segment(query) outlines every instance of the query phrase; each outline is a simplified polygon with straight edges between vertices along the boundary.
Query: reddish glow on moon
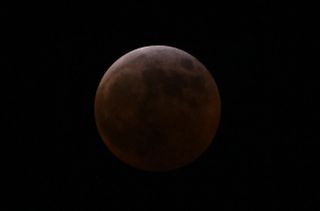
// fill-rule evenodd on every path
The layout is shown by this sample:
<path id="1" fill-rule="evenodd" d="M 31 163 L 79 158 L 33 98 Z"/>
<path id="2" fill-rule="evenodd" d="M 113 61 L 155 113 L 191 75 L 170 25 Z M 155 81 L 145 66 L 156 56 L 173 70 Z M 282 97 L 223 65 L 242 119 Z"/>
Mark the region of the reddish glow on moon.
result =
<path id="1" fill-rule="evenodd" d="M 125 163 L 139 169 L 149 171 L 165 171 L 184 166 L 192 162 L 204 152 L 211 143 L 218 128 L 220 117 L 220 99 L 217 86 L 212 76 L 205 67 L 193 56 L 179 49 L 167 46 L 148 46 L 131 51 L 120 58 L 109 68 L 101 80 L 96 93 L 95 104 L 95 114 L 98 130 L 105 144 L 114 155 Z"/>

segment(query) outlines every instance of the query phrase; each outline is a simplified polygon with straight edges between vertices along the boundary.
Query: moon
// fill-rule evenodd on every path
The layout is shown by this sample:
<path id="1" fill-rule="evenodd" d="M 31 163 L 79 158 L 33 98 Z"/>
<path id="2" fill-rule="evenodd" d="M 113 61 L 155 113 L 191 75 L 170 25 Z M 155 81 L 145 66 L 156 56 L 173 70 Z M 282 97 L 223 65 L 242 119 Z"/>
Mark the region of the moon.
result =
<path id="1" fill-rule="evenodd" d="M 210 73 L 202 63 L 185 51 L 169 46 L 160 46 L 154 45 L 136 49 L 124 55 L 112 64 L 101 79 L 96 92 L 95 103 L 95 118 L 98 131 L 107 148 L 119 159 L 128 165 L 144 171 L 169 171 L 189 164 L 199 157 L 213 141 L 219 125 L 221 104 L 218 88 L 215 81 Z"/>

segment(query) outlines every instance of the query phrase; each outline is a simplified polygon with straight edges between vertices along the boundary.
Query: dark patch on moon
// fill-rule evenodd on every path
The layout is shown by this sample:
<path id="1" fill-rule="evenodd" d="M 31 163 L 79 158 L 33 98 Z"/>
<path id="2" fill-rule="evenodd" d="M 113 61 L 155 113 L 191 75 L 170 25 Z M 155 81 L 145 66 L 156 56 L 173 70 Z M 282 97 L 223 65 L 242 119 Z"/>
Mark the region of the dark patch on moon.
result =
<path id="1" fill-rule="evenodd" d="M 147 92 L 148 92 L 147 97 L 154 99 L 161 95 L 167 97 L 173 98 L 176 100 L 194 105 L 199 101 L 199 98 L 195 99 L 190 97 L 189 93 L 196 93 L 197 96 L 207 95 L 208 93 L 205 86 L 205 80 L 203 76 L 199 75 L 191 75 L 187 74 L 179 73 L 173 70 L 163 70 L 159 68 L 155 68 L 151 69 L 146 69 L 142 72 L 143 78 Z"/>
<path id="2" fill-rule="evenodd" d="M 194 69 L 194 65 L 192 59 L 188 58 L 182 58 L 181 61 L 181 66 L 187 70 L 192 70 Z"/>

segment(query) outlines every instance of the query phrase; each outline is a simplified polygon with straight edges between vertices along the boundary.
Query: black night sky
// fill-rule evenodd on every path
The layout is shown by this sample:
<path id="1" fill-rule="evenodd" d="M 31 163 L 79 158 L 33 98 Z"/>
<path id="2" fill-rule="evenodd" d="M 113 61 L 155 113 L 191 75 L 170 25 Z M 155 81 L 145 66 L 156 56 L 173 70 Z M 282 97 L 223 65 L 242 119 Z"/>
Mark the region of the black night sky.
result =
<path id="1" fill-rule="evenodd" d="M 319 205 L 316 186 L 315 149 L 316 141 L 312 135 L 311 122 L 297 120 L 312 112 L 306 109 L 305 114 L 300 114 L 297 110 L 301 109 L 297 102 L 307 105 L 311 104 L 310 81 L 301 78 L 298 90 L 296 80 L 299 32 L 298 28 L 297 7 L 289 5 L 278 5 L 277 1 L 257 1 L 253 2 L 233 1 L 209 1 L 205 4 L 198 1 L 176 5 L 162 1 L 143 3 L 120 3 L 101 4 L 87 3 L 66 3 L 59 8 L 51 18 L 48 35 L 50 39 L 43 46 L 48 49 L 48 66 L 53 69 L 55 78 L 55 110 L 51 111 L 55 125 L 50 134 L 40 138 L 35 134 L 31 147 L 29 163 L 26 167 L 30 180 L 26 194 L 33 197 L 25 210 L 217 210 L 315 210 Z M 148 173 L 131 168 L 115 158 L 104 145 L 97 131 L 94 116 L 94 102 L 95 92 L 101 78 L 109 66 L 122 55 L 136 48 L 148 45 L 167 45 L 179 48 L 188 52 L 200 60 L 213 75 L 219 88 L 222 102 L 222 115 L 219 129 L 213 143 L 203 155 L 190 165 L 174 171 L 159 173 Z"/>

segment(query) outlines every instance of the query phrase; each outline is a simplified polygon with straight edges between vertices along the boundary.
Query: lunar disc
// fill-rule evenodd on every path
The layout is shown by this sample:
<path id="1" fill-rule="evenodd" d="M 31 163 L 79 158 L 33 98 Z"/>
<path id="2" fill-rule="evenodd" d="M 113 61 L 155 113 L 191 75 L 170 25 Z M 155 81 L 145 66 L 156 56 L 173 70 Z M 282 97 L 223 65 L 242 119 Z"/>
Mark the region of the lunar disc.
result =
<path id="1" fill-rule="evenodd" d="M 147 171 L 166 171 L 187 165 L 196 159 L 204 152 L 214 139 L 220 120 L 220 99 L 218 89 L 215 81 L 204 65 L 191 55 L 182 50 L 167 46 L 149 46 L 136 49 L 122 56 L 110 66 L 102 78 L 96 92 L 95 103 L 95 113 L 96 123 L 99 133 L 108 149 L 119 159 L 130 166 Z"/>

